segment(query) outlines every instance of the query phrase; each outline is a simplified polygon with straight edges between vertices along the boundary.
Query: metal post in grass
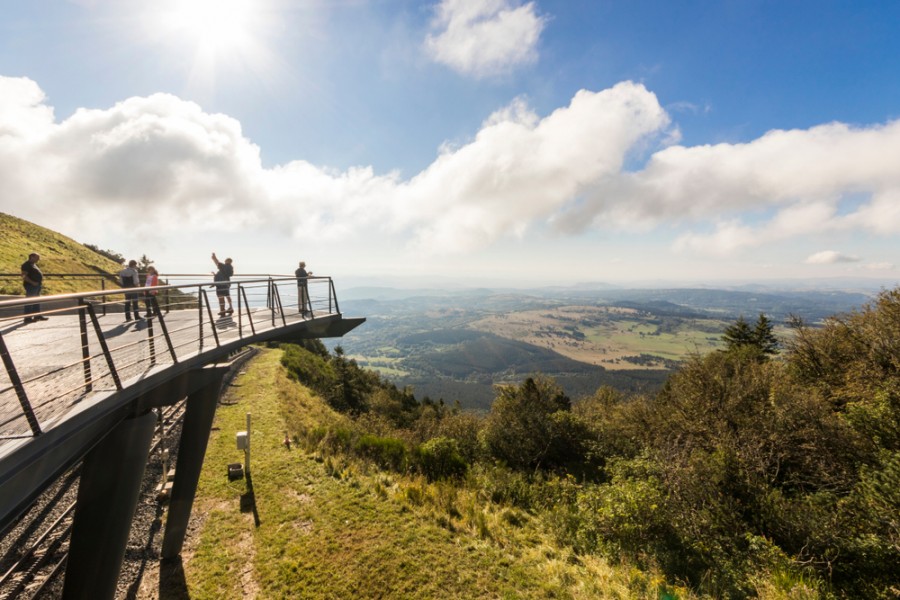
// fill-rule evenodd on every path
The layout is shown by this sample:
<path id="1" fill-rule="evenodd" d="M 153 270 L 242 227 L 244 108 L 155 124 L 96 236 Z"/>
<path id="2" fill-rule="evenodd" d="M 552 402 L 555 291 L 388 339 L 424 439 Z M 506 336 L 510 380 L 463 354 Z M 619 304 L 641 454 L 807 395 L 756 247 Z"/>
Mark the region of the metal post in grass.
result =
<path id="1" fill-rule="evenodd" d="M 250 453 L 251 417 L 251 413 L 247 412 L 246 415 L 246 446 L 244 450 L 245 457 L 244 466 L 245 474 L 250 474 Z"/>

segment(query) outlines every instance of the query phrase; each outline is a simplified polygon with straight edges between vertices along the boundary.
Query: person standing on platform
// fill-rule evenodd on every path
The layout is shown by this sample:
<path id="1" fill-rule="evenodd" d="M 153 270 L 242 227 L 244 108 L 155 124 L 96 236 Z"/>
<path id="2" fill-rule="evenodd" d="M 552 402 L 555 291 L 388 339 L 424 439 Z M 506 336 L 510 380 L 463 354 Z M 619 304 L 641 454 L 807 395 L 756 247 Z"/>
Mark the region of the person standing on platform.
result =
<path id="1" fill-rule="evenodd" d="M 37 264 L 40 259 L 40 255 L 36 253 L 31 253 L 27 261 L 22 264 L 21 271 L 25 293 L 25 297 L 37 297 L 41 294 L 43 275 Z M 46 316 L 40 315 L 40 303 L 25 305 L 24 310 L 24 323 L 31 323 L 37 321 L 49 320 Z"/>
<path id="2" fill-rule="evenodd" d="M 158 294 L 158 290 L 149 290 L 145 293 L 146 317 L 159 316 L 154 310 L 153 305 L 153 298 Z M 147 267 L 147 273 L 144 285 L 146 287 L 154 287 L 160 284 L 157 269 L 151 265 Z"/>
<path id="3" fill-rule="evenodd" d="M 229 315 L 233 313 L 233 306 L 230 294 L 230 279 L 233 275 L 234 271 L 231 258 L 226 258 L 223 263 L 218 260 L 215 252 L 212 252 L 212 259 L 218 268 L 218 271 L 213 273 L 216 284 L 216 293 L 220 307 L 219 316 Z M 227 299 L 228 309 L 224 309 Z"/>
<path id="4" fill-rule="evenodd" d="M 294 272 L 297 280 L 299 310 L 302 316 L 306 316 L 311 313 L 311 308 L 308 293 L 308 277 L 312 276 L 312 272 L 306 272 L 306 263 L 303 261 L 299 261 L 299 268 Z"/>
<path id="5" fill-rule="evenodd" d="M 136 260 L 130 260 L 126 268 L 122 269 L 118 274 L 122 288 L 128 289 L 140 287 L 140 278 Z M 140 314 L 139 301 L 139 294 L 136 292 L 125 292 L 125 306 L 126 322 L 131 321 L 133 311 L 135 319 L 144 319 Z"/>

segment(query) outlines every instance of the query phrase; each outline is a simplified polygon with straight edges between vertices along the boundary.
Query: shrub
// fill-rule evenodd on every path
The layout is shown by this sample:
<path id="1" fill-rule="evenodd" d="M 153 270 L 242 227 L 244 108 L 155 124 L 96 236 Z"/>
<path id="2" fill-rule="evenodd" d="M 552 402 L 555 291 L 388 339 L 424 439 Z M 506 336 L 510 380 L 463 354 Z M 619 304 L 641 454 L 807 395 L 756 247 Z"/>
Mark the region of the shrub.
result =
<path id="1" fill-rule="evenodd" d="M 459 446 L 456 440 L 444 437 L 438 437 L 430 440 L 418 448 L 417 454 L 418 464 L 423 474 L 431 481 L 461 476 L 466 472 L 468 465 L 459 452 Z"/>
<path id="2" fill-rule="evenodd" d="M 564 466 L 581 459 L 581 440 L 583 433 L 570 413 L 571 404 L 569 399 L 551 378 L 527 378 L 520 386 L 498 386 L 497 395 L 488 418 L 481 433 L 486 450 L 491 456 L 516 469 Z"/>
<path id="3" fill-rule="evenodd" d="M 381 437 L 369 434 L 363 434 L 357 441 L 354 447 L 356 453 L 372 461 L 381 467 L 400 471 L 405 469 L 407 464 L 407 450 L 405 444 L 399 439 L 388 437 Z"/>
<path id="4" fill-rule="evenodd" d="M 478 488 L 485 499 L 497 504 L 506 504 L 519 507 L 526 510 L 532 509 L 536 504 L 536 488 L 533 479 L 522 473 L 500 466 L 482 466 L 470 471 L 476 481 L 470 487 Z"/>

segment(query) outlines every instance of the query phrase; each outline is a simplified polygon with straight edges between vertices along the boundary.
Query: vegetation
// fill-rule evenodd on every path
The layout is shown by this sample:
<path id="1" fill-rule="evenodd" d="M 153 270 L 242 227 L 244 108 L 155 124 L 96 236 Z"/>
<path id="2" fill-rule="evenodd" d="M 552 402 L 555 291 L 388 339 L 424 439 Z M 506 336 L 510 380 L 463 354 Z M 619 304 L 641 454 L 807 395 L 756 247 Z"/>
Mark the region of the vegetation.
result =
<path id="1" fill-rule="evenodd" d="M 350 333 L 340 342 L 360 365 L 377 371 L 399 386 L 412 386 L 418 395 L 441 397 L 469 409 L 489 411 L 495 395 L 494 386 L 520 382 L 535 371 L 552 377 L 571 399 L 589 395 L 604 385 L 631 394 L 653 394 L 661 388 L 667 377 L 693 355 L 725 348 L 722 332 L 742 314 L 764 314 L 780 341 L 793 335 L 788 323 L 792 314 L 818 326 L 830 315 L 857 309 L 874 296 L 860 292 L 798 292 L 762 293 L 762 289 L 752 291 L 680 289 L 659 290 L 550 288 L 525 290 L 468 290 L 459 292 L 352 288 L 341 292 L 341 307 L 345 314 L 366 315 L 366 326 Z"/>
<path id="2" fill-rule="evenodd" d="M 681 581 L 697 595 L 720 598 L 767 597 L 894 598 L 900 576 L 900 290 L 883 293 L 858 313 L 832 318 L 816 329 L 795 321 L 796 333 L 779 357 L 769 320 L 762 314 L 753 327 L 741 318 L 725 330 L 723 350 L 689 359 L 655 395 L 627 396 L 605 387 L 573 404 L 551 378 L 533 376 L 516 385 L 498 386 L 491 412 L 482 419 L 426 398 L 421 402 L 338 353 L 329 357 L 322 347 L 287 347 L 282 361 L 288 372 L 350 418 L 338 426 L 307 428 L 286 420 L 290 431 L 310 449 L 334 457 L 351 457 L 398 476 L 419 476 L 451 486 L 456 495 L 480 495 L 515 522 L 527 520 L 553 539 L 557 551 L 572 551 L 579 559 L 600 558 L 663 574 L 669 586 Z M 473 526 L 459 510 L 447 519 L 447 527 Z M 322 361 L 312 377 L 304 364 L 311 360 Z"/>
<path id="3" fill-rule="evenodd" d="M 358 421 L 329 407 L 318 395 L 290 380 L 279 361 L 280 352 L 266 349 L 234 383 L 218 410 L 194 507 L 197 522 L 184 553 L 183 576 L 174 578 L 182 590 L 168 590 L 161 581 L 160 596 L 202 599 L 281 598 L 534 598 L 606 598 L 658 600 L 663 592 L 676 592 L 679 599 L 692 597 L 684 589 L 665 586 L 657 572 L 611 566 L 602 556 L 579 556 L 557 545 L 539 517 L 487 496 L 506 497 L 525 480 L 515 473 L 482 467 L 462 475 L 456 469 L 465 450 L 438 436 L 423 448 L 423 463 L 446 472 L 450 479 L 396 471 L 378 469 L 368 459 L 354 458 L 347 450 L 359 434 Z M 227 481 L 225 465 L 243 459 L 234 446 L 234 431 L 245 429 L 245 413 L 253 413 L 251 481 Z M 308 444 L 305 452 L 294 439 L 289 449 L 282 443 L 286 431 L 299 433 Z M 466 429 L 466 418 L 444 428 L 458 435 Z M 478 491 L 478 481 L 485 481 L 484 491 Z"/>
<path id="4" fill-rule="evenodd" d="M 773 332 L 773 326 L 767 317 L 761 312 L 753 329 L 742 315 L 735 323 L 726 327 L 722 336 L 728 350 L 733 351 L 743 348 L 753 348 L 762 355 L 774 355 L 778 353 L 780 344 Z"/>
<path id="5" fill-rule="evenodd" d="M 32 251 L 41 255 L 40 267 L 43 272 L 60 275 L 73 274 L 97 274 L 97 278 L 46 278 L 43 286 L 45 294 L 67 293 L 100 289 L 100 280 L 105 280 L 107 287 L 118 287 L 114 274 L 121 268 L 119 263 L 88 248 L 72 239 L 24 220 L 0 212 L 0 273 L 8 276 L 0 279 L 0 294 L 11 295 L 23 295 L 20 271 L 21 265 Z"/>

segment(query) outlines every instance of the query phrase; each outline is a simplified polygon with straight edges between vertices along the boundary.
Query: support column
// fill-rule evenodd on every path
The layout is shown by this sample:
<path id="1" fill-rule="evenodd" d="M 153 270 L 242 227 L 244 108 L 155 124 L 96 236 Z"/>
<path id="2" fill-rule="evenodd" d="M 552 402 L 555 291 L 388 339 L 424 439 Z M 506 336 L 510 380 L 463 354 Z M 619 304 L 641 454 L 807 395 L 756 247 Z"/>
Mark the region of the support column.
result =
<path id="1" fill-rule="evenodd" d="M 161 559 L 173 559 L 180 555 L 185 537 L 214 417 L 225 369 L 220 369 L 206 385 L 188 396 L 177 457 L 175 473 L 166 521 L 161 553 Z"/>
<path id="2" fill-rule="evenodd" d="M 87 454 L 83 463 L 78 493 L 63 592 L 63 599 L 113 599 L 130 532 L 132 520 L 139 497 L 144 471 L 157 418 L 156 411 L 151 411 L 143 415 L 122 421 Z"/>

